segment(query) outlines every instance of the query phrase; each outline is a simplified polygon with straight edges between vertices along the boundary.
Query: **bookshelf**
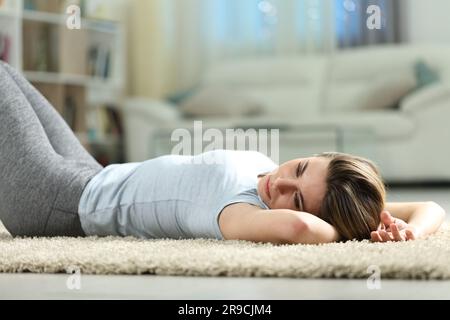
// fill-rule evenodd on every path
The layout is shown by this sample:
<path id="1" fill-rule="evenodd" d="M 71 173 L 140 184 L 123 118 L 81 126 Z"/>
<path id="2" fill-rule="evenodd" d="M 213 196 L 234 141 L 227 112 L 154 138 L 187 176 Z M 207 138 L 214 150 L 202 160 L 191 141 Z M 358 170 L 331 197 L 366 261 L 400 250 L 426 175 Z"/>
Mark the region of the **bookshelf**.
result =
<path id="1" fill-rule="evenodd" d="M 125 21 L 126 1 L 118 0 L 0 0 L 0 59 L 6 61 L 24 74 L 27 79 L 46 97 L 63 117 L 82 143 L 104 165 L 123 161 L 123 133 L 121 121 L 121 106 L 123 102 L 125 86 Z M 70 4 L 78 5 L 81 9 L 81 29 L 72 31 L 65 25 L 69 15 L 65 12 Z"/>

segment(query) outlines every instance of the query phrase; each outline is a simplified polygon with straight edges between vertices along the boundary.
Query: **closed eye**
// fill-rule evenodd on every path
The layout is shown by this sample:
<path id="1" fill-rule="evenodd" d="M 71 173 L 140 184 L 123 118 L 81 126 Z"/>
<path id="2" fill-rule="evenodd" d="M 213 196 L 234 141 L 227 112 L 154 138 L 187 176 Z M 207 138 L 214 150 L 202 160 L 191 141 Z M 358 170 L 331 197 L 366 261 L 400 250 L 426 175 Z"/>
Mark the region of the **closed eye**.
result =
<path id="1" fill-rule="evenodd" d="M 294 196 L 294 203 L 297 210 L 301 210 L 304 211 L 304 199 L 300 189 Z M 296 170 L 296 174 L 297 178 L 301 177 L 304 173 L 309 163 L 309 161 L 307 161 L 303 166 L 303 162 L 299 162 L 299 163 Z"/>
<path id="2" fill-rule="evenodd" d="M 294 196 L 294 200 L 295 208 L 300 211 L 301 211 L 300 200 L 299 193 L 295 193 Z"/>
<path id="3" fill-rule="evenodd" d="M 302 162 L 299 162 L 296 173 L 296 176 L 297 178 L 301 176 L 300 175 L 302 174 Z"/>
<path id="4" fill-rule="evenodd" d="M 299 163 L 296 170 L 296 174 L 297 178 L 302 176 L 305 172 L 309 164 L 309 161 L 304 162 L 299 162 Z"/>
<path id="5" fill-rule="evenodd" d="M 297 191 L 294 195 L 294 204 L 296 209 L 300 211 L 300 197 L 298 192 Z M 298 179 L 301 176 L 302 172 L 302 162 L 299 162 L 298 167 L 297 165 L 296 176 Z"/>

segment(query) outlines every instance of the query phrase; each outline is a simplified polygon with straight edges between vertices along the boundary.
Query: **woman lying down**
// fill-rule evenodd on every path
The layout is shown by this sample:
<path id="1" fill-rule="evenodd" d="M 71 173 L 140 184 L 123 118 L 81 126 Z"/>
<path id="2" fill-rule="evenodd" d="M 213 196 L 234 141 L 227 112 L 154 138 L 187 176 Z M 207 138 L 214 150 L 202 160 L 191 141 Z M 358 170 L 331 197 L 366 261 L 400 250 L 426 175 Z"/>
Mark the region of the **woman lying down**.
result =
<path id="1" fill-rule="evenodd" d="M 133 236 L 147 238 L 209 238 L 231 240 L 235 239 L 280 244 L 315 244 L 354 239 L 370 239 L 377 242 L 412 240 L 425 237 L 436 231 L 444 221 L 445 211 L 434 202 L 406 203 L 386 203 L 384 185 L 376 168 L 369 160 L 344 154 L 328 153 L 313 157 L 293 160 L 279 166 L 258 152 L 214 151 L 192 157 L 169 155 L 143 162 L 114 165 L 103 168 L 85 151 L 63 120 L 49 103 L 20 75 L 8 65 L 1 63 L 0 71 L 0 219 L 13 236 Z"/>

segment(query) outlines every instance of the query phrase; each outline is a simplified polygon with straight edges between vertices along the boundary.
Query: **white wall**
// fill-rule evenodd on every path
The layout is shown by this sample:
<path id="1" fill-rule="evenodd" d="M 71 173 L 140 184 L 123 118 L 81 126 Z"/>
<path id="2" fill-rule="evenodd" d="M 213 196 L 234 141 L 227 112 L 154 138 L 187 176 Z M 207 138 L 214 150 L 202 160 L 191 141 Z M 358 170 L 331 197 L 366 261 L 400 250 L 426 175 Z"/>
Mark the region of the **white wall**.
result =
<path id="1" fill-rule="evenodd" d="M 401 0 L 401 13 L 403 22 L 402 29 L 403 40 L 414 43 L 450 43 L 450 0 Z"/>

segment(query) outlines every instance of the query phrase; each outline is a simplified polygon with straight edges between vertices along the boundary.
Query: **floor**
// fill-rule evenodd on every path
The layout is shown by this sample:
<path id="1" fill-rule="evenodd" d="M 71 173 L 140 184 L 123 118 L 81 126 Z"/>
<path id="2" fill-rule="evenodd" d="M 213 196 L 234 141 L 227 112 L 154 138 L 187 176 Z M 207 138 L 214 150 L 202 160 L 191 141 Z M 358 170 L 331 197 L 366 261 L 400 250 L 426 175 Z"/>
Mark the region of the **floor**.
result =
<path id="1" fill-rule="evenodd" d="M 268 278 L 200 278 L 178 277 L 142 276 L 109 276 L 71 275 L 9 274 L 0 274 L 0 299 L 162 299 L 175 300 L 236 299 L 275 300 L 279 299 L 294 300 L 303 299 L 450 299 L 450 281 L 405 281 L 381 280 L 379 289 L 370 289 L 366 280 L 304 279 Z M 446 187 L 422 188 L 390 188 L 388 201 L 436 201 L 450 213 L 450 186 Z"/>
<path id="2" fill-rule="evenodd" d="M 79 289 L 75 288 L 69 289 L 67 285 L 70 275 L 44 275 L 26 274 L 16 275 L 0 274 L 0 299 L 136 299 L 179 300 L 284 300 L 313 299 L 418 299 L 450 299 L 450 281 L 394 281 L 382 280 L 380 289 L 368 289 L 366 280 L 310 280 L 266 278 L 259 279 L 253 278 L 198 278 L 176 277 L 134 276 L 82 276 Z"/>

